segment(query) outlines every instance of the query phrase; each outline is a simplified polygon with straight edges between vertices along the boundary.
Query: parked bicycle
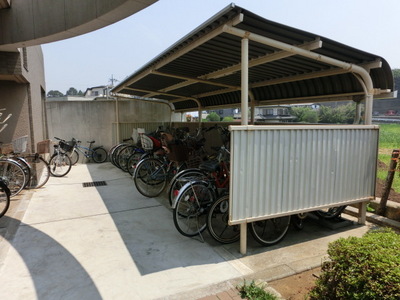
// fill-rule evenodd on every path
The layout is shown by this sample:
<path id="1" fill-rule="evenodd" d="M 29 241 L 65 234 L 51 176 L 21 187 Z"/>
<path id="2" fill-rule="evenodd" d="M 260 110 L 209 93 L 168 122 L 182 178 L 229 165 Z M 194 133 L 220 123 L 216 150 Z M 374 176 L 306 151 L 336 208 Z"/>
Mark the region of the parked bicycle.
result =
<path id="1" fill-rule="evenodd" d="M 7 186 L 10 191 L 10 197 L 13 197 L 19 194 L 23 190 L 26 185 L 27 181 L 27 176 L 26 172 L 21 164 L 15 160 L 3 156 L 0 160 L 0 178 Z"/>
<path id="2" fill-rule="evenodd" d="M 81 154 L 88 159 L 93 161 L 97 163 L 102 163 L 106 161 L 108 156 L 107 152 L 103 146 L 99 146 L 93 147 L 95 140 L 86 142 L 89 143 L 89 147 L 82 146 L 80 141 L 73 138 L 68 142 L 62 139 L 56 138 L 60 141 L 59 145 L 63 152 L 67 153 L 70 158 L 72 165 L 74 165 L 78 162 L 80 158 L 80 154 Z"/>
<path id="3" fill-rule="evenodd" d="M 60 142 L 56 145 L 54 145 L 54 152 L 49 161 L 50 171 L 51 175 L 55 176 L 56 177 L 62 177 L 66 175 L 70 172 L 72 164 L 71 160 L 68 154 L 62 150 L 63 145 L 66 144 L 65 140 L 64 140 L 57 137 L 54 138 Z"/>
<path id="4" fill-rule="evenodd" d="M 192 237 L 201 234 L 207 227 L 207 215 L 212 204 L 220 197 L 228 192 L 230 171 L 229 173 L 229 151 L 225 146 L 221 146 L 219 152 L 218 159 L 203 162 L 200 166 L 197 174 L 194 172 L 187 177 L 183 176 L 176 178 L 176 182 L 171 185 L 170 194 L 172 198 L 176 193 L 176 189 L 184 182 L 186 182 L 179 190 L 176 200 L 172 202 L 173 216 L 174 224 L 177 230 L 184 236 Z M 200 176 L 204 178 L 199 179 Z"/>
<path id="5" fill-rule="evenodd" d="M 163 150 L 162 142 L 153 137 L 141 134 L 142 147 L 146 150 L 152 151 L 157 157 L 153 157 L 149 156 L 139 161 L 134 171 L 133 177 L 136 188 L 141 194 L 147 197 L 155 197 L 161 194 L 172 177 L 182 169 L 186 167 L 184 162 L 186 160 L 184 156 L 176 155 L 170 160 L 164 148 Z M 170 154 L 178 152 L 179 151 L 177 147 L 173 152 L 169 148 Z"/>

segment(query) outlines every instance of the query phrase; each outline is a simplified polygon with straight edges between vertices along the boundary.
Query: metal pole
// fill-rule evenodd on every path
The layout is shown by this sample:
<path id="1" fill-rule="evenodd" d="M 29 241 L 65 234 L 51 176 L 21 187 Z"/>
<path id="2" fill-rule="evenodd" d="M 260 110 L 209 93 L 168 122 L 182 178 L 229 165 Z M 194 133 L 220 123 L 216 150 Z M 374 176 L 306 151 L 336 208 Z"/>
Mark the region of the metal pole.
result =
<path id="1" fill-rule="evenodd" d="M 249 88 L 248 79 L 248 66 L 249 48 L 248 50 L 249 41 L 247 38 L 243 38 L 241 42 L 241 101 L 241 125 L 248 125 L 248 86 Z M 242 223 L 240 227 L 240 253 L 244 255 L 247 251 L 247 223 Z"/>

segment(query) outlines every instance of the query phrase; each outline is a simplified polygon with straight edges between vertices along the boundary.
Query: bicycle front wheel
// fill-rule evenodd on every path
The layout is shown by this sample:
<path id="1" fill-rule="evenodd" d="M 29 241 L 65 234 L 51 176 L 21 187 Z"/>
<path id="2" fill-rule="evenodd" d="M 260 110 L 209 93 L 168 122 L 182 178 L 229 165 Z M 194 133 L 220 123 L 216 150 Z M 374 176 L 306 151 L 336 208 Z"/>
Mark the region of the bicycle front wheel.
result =
<path id="1" fill-rule="evenodd" d="M 93 161 L 97 163 L 102 163 L 106 161 L 107 159 L 107 152 L 104 148 L 100 147 L 98 148 L 93 149 Z"/>
<path id="2" fill-rule="evenodd" d="M 122 148 L 119 152 L 117 158 L 117 163 L 121 170 L 125 171 L 123 172 L 128 172 L 128 160 L 130 156 L 134 153 L 135 153 L 136 147 L 132 145 L 130 145 Z"/>
<path id="3" fill-rule="evenodd" d="M 167 172 L 164 167 L 163 162 L 155 158 L 148 158 L 139 162 L 136 168 L 133 176 L 135 185 L 138 191 L 143 195 L 147 197 L 155 197 L 161 194 L 165 187 L 167 182 Z"/>
<path id="4" fill-rule="evenodd" d="M 173 218 L 176 229 L 184 236 L 191 237 L 198 235 L 206 229 L 207 225 L 207 214 L 210 207 L 216 198 L 214 193 L 207 182 L 201 181 L 196 181 L 194 182 L 188 182 L 182 189 L 176 201 L 175 207 L 173 210 Z"/>
<path id="5" fill-rule="evenodd" d="M 25 157 L 31 168 L 31 176 L 29 184 L 28 183 L 27 188 L 33 189 L 39 188 L 45 185 L 47 182 L 50 176 L 50 168 L 47 162 L 41 157 L 37 155 L 29 155 Z"/>
<path id="6" fill-rule="evenodd" d="M 23 188 L 25 187 L 27 179 L 24 171 L 20 164 L 10 159 L 5 159 L 0 161 L 0 177 L 7 186 L 10 191 L 10 198 L 20 193 Z"/>
<path id="7" fill-rule="evenodd" d="M 74 165 L 76 165 L 77 161 L 78 163 L 79 158 L 79 154 L 77 150 L 75 149 L 70 153 L 68 153 L 69 156 L 71 160 L 71 164 Z"/>
<path id="8" fill-rule="evenodd" d="M 137 165 L 141 159 L 142 156 L 144 152 L 136 151 L 128 158 L 127 163 L 127 169 L 130 175 L 133 176 L 135 170 L 137 166 Z"/>
<path id="9" fill-rule="evenodd" d="M 283 217 L 273 218 L 260 221 L 256 221 L 249 224 L 250 226 L 250 232 L 254 238 L 257 242 L 264 246 L 270 246 L 275 244 L 282 240 L 286 234 L 288 230 L 290 223 L 291 216 L 285 216 Z"/>
<path id="10" fill-rule="evenodd" d="M 229 218 L 229 195 L 225 195 L 213 203 L 208 214 L 207 221 L 207 227 L 210 234 L 216 241 L 226 244 L 235 242 L 240 239 L 240 229 L 239 225 L 232 225 L 232 226 L 228 224 Z"/>
<path id="11" fill-rule="evenodd" d="M 10 205 L 10 191 L 5 183 L 1 180 L 0 181 L 0 217 L 2 217 L 7 211 Z"/>
<path id="12" fill-rule="evenodd" d="M 51 158 L 49 162 L 51 176 L 52 175 L 56 177 L 62 177 L 68 174 L 71 169 L 71 161 L 68 155 L 64 153 L 58 153 L 60 154 L 55 153 Z"/>
<path id="13" fill-rule="evenodd" d="M 169 185 L 168 192 L 168 198 L 170 206 L 172 206 L 175 202 L 177 197 L 180 190 L 187 182 L 195 180 L 199 180 L 206 179 L 206 174 L 202 171 L 199 169 L 186 169 L 177 173 L 172 179 Z"/>

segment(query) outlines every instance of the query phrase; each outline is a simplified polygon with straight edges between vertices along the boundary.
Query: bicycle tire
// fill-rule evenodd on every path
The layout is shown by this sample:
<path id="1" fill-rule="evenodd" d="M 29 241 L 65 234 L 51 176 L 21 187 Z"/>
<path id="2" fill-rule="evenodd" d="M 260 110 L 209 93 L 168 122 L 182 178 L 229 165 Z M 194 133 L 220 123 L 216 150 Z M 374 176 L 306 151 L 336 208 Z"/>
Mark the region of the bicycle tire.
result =
<path id="1" fill-rule="evenodd" d="M 138 191 L 143 195 L 150 198 L 155 197 L 160 195 L 165 188 L 167 181 L 167 172 L 164 166 L 163 162 L 155 158 L 146 158 L 139 162 L 136 168 L 133 176 L 135 185 Z"/>
<path id="2" fill-rule="evenodd" d="M 286 234 L 290 225 L 291 216 L 284 216 L 281 217 L 252 222 L 253 223 L 249 223 L 250 231 L 255 240 L 259 243 L 264 246 L 270 246 L 276 244 L 282 240 Z"/>
<path id="3" fill-rule="evenodd" d="M 118 152 L 117 161 L 119 168 L 125 172 L 128 172 L 128 160 L 131 155 L 136 151 L 136 146 L 132 145 L 128 145 L 124 147 Z"/>
<path id="4" fill-rule="evenodd" d="M 10 191 L 6 184 L 1 180 L 0 181 L 0 219 L 6 213 L 9 208 L 10 204 Z"/>
<path id="5" fill-rule="evenodd" d="M 72 152 L 68 153 L 69 156 L 71 160 L 71 164 L 74 165 L 76 165 L 79 160 L 80 156 L 77 150 L 74 147 L 74 150 Z"/>
<path id="6" fill-rule="evenodd" d="M 210 234 L 215 240 L 221 243 L 226 244 L 232 243 L 238 241 L 240 238 L 240 225 L 229 225 L 229 195 L 226 195 L 216 200 L 211 206 L 207 218 L 207 227 Z"/>
<path id="7" fill-rule="evenodd" d="M 37 155 L 29 155 L 25 157 L 27 161 L 31 167 L 31 176 L 30 181 L 28 186 L 27 184 L 27 188 L 31 189 L 35 189 L 40 188 L 46 184 L 50 177 L 50 168 L 48 163 L 41 157 Z"/>
<path id="8" fill-rule="evenodd" d="M 179 172 L 174 176 L 170 182 L 168 190 L 168 198 L 170 206 L 172 207 L 173 203 L 175 203 L 177 197 L 179 193 L 179 190 L 190 180 L 201 180 L 207 178 L 206 173 L 205 173 L 199 169 L 193 168 L 189 169 L 185 169 Z"/>
<path id="9" fill-rule="evenodd" d="M 55 153 L 50 159 L 49 163 L 50 171 L 51 175 L 55 177 L 62 177 L 66 175 L 70 172 L 72 164 L 70 159 L 68 155 L 64 153 L 58 153 L 60 154 Z"/>
<path id="10" fill-rule="evenodd" d="M 132 177 L 134 174 L 134 172 L 137 166 L 137 165 L 141 159 L 144 153 L 144 152 L 135 151 L 128 159 L 127 164 L 127 168 L 128 172 Z"/>
<path id="11" fill-rule="evenodd" d="M 347 206 L 339 206 L 335 207 L 328 208 L 325 210 L 318 210 L 314 212 L 319 216 L 325 219 L 332 219 L 336 218 L 343 212 L 346 207 Z"/>
<path id="12" fill-rule="evenodd" d="M 102 163 L 106 161 L 107 159 L 107 151 L 102 147 L 97 147 L 93 149 L 94 152 L 92 154 L 93 161 L 97 163 Z"/>
<path id="13" fill-rule="evenodd" d="M 17 162 L 22 168 L 26 176 L 26 180 L 24 188 L 28 188 L 26 187 L 29 185 L 31 174 L 31 170 L 30 166 L 27 161 L 22 157 L 18 157 L 17 156 L 9 158 Z"/>
<path id="14" fill-rule="evenodd" d="M 124 147 L 130 144 L 126 143 L 119 143 L 121 144 L 116 145 L 113 150 L 110 156 L 110 160 L 115 166 L 119 168 L 118 162 L 117 160 L 119 151 Z"/>
<path id="15" fill-rule="evenodd" d="M 207 219 L 208 209 L 215 200 L 216 196 L 208 183 L 204 181 L 197 181 L 193 182 L 189 182 L 181 189 L 175 206 L 173 209 L 173 216 L 174 224 L 179 233 L 188 237 L 192 237 L 201 234 L 207 227 Z"/>
<path id="16" fill-rule="evenodd" d="M 26 185 L 27 178 L 25 173 L 21 165 L 17 162 L 13 160 L 9 159 L 2 159 L 0 162 L 0 177 L 4 182 L 7 186 L 10 191 L 10 197 L 13 197 L 19 194 Z"/>

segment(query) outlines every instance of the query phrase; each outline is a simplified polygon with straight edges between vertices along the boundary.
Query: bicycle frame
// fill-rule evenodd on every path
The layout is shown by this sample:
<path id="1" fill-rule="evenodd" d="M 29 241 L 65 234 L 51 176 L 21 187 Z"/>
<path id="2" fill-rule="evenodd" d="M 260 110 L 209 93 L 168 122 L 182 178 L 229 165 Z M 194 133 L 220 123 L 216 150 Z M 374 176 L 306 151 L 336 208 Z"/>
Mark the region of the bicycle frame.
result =
<path id="1" fill-rule="evenodd" d="M 91 144 L 89 147 L 83 146 L 77 143 L 74 147 L 77 151 L 81 153 L 87 158 L 92 158 L 94 153 L 94 151 L 91 146 Z"/>

